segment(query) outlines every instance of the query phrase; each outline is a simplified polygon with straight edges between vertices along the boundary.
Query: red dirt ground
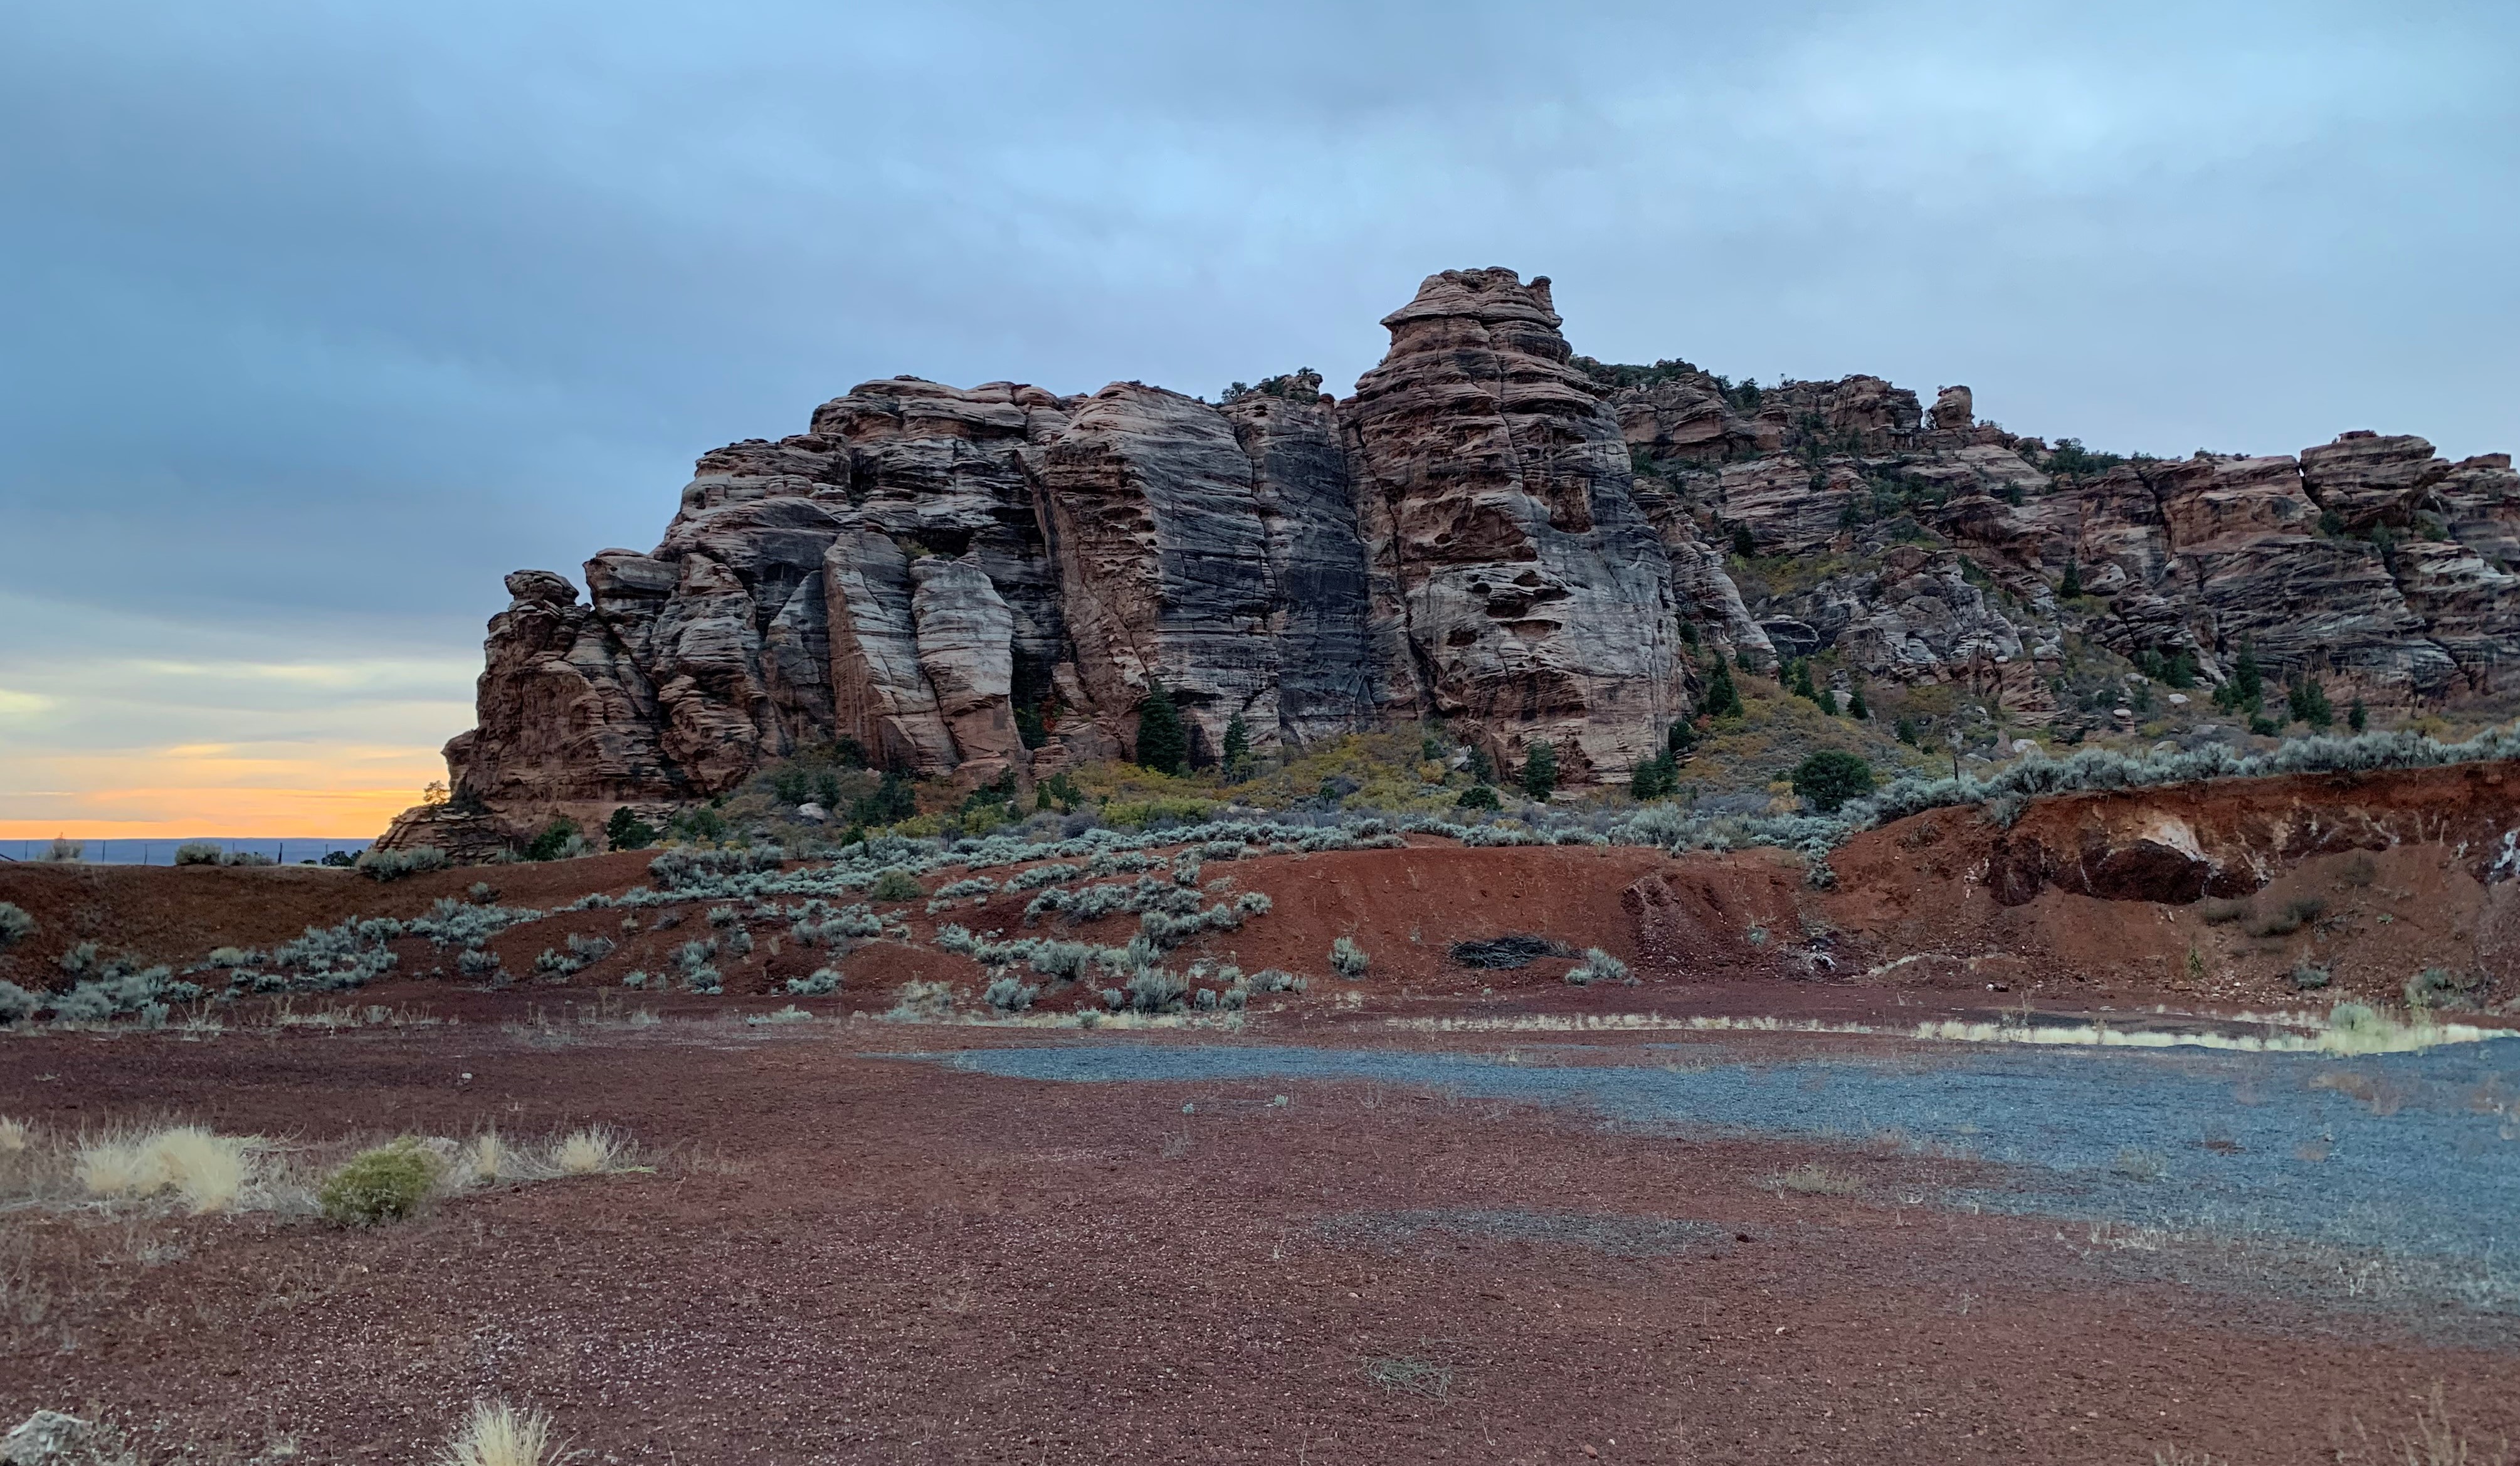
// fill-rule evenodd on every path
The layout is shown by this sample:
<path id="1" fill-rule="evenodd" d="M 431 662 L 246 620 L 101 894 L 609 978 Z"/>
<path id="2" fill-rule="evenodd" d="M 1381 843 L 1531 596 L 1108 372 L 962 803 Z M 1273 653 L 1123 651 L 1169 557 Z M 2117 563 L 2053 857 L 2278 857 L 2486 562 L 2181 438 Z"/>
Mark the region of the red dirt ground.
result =
<path id="1" fill-rule="evenodd" d="M 2173 1448 L 2238 1462 L 2331 1460 L 2331 1437 L 2358 1417 L 2393 1436 L 2435 1381 L 2471 1431 L 2520 1434 L 2509 1358 L 2271 1303 L 2125 1280 L 2053 1225 L 1899 1202 L 1963 1177 L 1958 1162 L 1859 1152 L 1823 1158 L 1865 1179 L 1855 1195 L 1797 1195 L 1769 1183 L 1814 1150 L 1622 1133 L 1576 1116 L 1339 1084 L 1249 1085 L 1039 1085 L 880 1057 L 884 1051 L 1063 1041 L 1038 1032 L 870 1022 L 913 977 L 949 982 L 969 1008 L 980 968 L 924 945 L 940 922 L 1121 943 L 1136 919 L 1020 927 L 1021 895 L 928 916 L 922 901 L 896 907 L 920 945 L 878 941 L 843 957 L 843 993 L 797 1002 L 829 1022 L 754 1029 L 735 1020 L 788 1003 L 783 982 L 832 960 L 765 922 L 717 998 L 619 986 L 707 928 L 698 903 L 662 930 L 655 911 L 564 912 L 495 940 L 516 986 L 493 992 L 447 976 L 448 954 L 406 940 L 394 979 L 352 994 L 238 1003 L 216 1037 L 54 1029 L 0 1036 L 0 1110 L 59 1136 L 171 1115 L 331 1147 L 399 1133 L 546 1134 L 587 1121 L 621 1126 L 655 1156 L 654 1172 L 478 1191 L 372 1233 L 263 1214 L 210 1219 L 54 1205 L 0 1210 L 0 1417 L 89 1406 L 194 1443 L 296 1437 L 308 1460 L 417 1460 L 477 1396 L 540 1403 L 599 1461 L 1494 1460 L 2147 1462 Z M 1719 1014 L 1870 1020 L 2173 1003 L 2198 1013 L 2388 995 L 2422 965 L 2482 973 L 2481 1002 L 2511 1000 L 2520 908 L 2479 862 L 2502 787 L 2441 770 L 2408 781 L 2254 781 L 2175 811 L 2272 877 L 2246 911 L 2077 895 L 2053 882 L 2020 905 L 1999 903 L 1988 872 L 2034 837 L 2087 854 L 2151 818 L 2126 795 L 2036 806 L 2010 832 L 1968 811 L 1939 811 L 1851 840 L 1825 892 L 1778 852 L 1415 848 L 1208 863 L 1203 875 L 1271 895 L 1274 910 L 1178 955 L 1299 972 L 1310 991 L 1256 999 L 1240 1029 L 1123 1040 L 1498 1046 L 1390 1020 Z M 0 894 L 43 924 L 0 977 L 49 987 L 58 954 L 82 939 L 174 963 L 361 915 L 412 915 L 485 879 L 508 905 L 547 908 L 643 882 L 645 855 L 438 872 L 384 885 L 326 870 L 0 866 Z M 1661 1257 L 1424 1232 L 1390 1247 L 1334 1236 L 1342 1218 L 1451 1206 L 1706 1222 L 1714 1245 Z M 1449 961 L 1453 942 L 1529 932 L 1630 961 L 1638 985 L 1567 986 L 1568 956 L 1489 972 Z M 533 981 L 533 956 L 575 933 L 608 936 L 619 949 L 564 983 Z M 378 1010 L 394 1024 L 329 1030 L 273 1027 L 274 1014 Z M 1331 976 L 1327 953 L 1347 935 L 1373 958 L 1362 983 Z M 2294 931 L 2258 934 L 2266 914 L 2314 897 L 2322 905 Z M 2332 968 L 2331 988 L 2297 995 L 2290 973 L 2310 960 Z M 1588 1029 L 1586 1052 L 1634 1058 L 1631 1037 Z M 1751 1054 L 1846 1040 L 1734 1036 Z M 1045 1011 L 1100 1005 L 1079 984 L 1043 995 Z M 1413 1359 L 1417 1389 L 1372 1376 Z"/>
<path id="2" fill-rule="evenodd" d="M 1900 1204 L 1899 1193 L 1965 1177 L 1958 1163 L 1859 1152 L 1825 1157 L 1865 1181 L 1855 1196 L 1781 1193 L 1761 1182 L 1814 1151 L 1621 1133 L 1572 1116 L 1350 1084 L 1064 1086 L 987 1078 L 868 1051 L 934 1044 L 947 1031 L 867 1024 L 777 1032 L 673 1022 L 643 1034 L 600 1028 L 560 1045 L 475 1024 L 394 1034 L 42 1039 L 11 1045 L 0 1109 L 66 1129 L 172 1110 L 232 1130 L 316 1138 L 394 1132 L 543 1133 L 597 1118 L 662 1153 L 654 1173 L 544 1182 L 455 1198 L 415 1222 L 360 1233 L 306 1221 L 14 1213 L 5 1231 L 0 1413 L 90 1405 L 207 1441 L 295 1436 L 303 1460 L 417 1460 L 477 1396 L 539 1403 L 593 1459 L 682 1461 L 1489 1460 L 2147 1462 L 2172 1447 L 2241 1461 L 2313 1461 L 2356 1419 L 2399 1429 L 2435 1382 L 2471 1432 L 2520 1432 L 2507 1357 L 2110 1276 L 2048 1225 Z M 1338 1237 L 1337 1219 L 1452 1206 L 1707 1222 L 1710 1244 L 1660 1257 L 1427 1232 L 1389 1246 Z M 1413 1392 L 1370 1375 L 1399 1358 L 1452 1371 Z"/>

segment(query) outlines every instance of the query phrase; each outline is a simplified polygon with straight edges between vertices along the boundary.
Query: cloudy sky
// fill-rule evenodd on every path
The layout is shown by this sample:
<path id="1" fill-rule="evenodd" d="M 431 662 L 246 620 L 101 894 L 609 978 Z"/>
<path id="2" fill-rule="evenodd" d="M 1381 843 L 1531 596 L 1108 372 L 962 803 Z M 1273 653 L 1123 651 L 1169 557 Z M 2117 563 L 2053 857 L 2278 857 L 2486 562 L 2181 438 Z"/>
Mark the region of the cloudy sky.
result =
<path id="1" fill-rule="evenodd" d="M 0 834 L 369 834 L 440 770 L 434 747 L 467 725 L 482 621 L 504 602 L 500 574 L 654 543 L 696 454 L 722 441 L 801 430 L 812 406 L 872 376 L 1026 379 L 1068 392 L 1130 377 L 1196 392 L 1310 364 L 1341 390 L 1380 354 L 1378 320 L 1434 269 L 1497 263 L 1551 276 L 1577 348 L 1613 361 L 1682 356 L 1736 378 L 1877 373 L 1921 389 L 1965 380 L 1986 418 L 2112 449 L 2292 451 L 2353 426 L 2424 433 L 2452 456 L 2519 447 L 2520 7 L 2498 4 L 1674 4 L 1020 5 L 308 3 L 37 0 L 0 13 Z"/>

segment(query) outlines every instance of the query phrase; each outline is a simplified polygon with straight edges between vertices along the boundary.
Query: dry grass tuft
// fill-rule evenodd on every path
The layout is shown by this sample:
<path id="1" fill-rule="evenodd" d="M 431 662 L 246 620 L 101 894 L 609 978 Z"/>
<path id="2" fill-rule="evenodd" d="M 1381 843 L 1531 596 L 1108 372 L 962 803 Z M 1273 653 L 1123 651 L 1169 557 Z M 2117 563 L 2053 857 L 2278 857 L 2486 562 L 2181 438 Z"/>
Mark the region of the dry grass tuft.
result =
<path id="1" fill-rule="evenodd" d="M 577 1176 L 607 1173 L 622 1169 L 626 1161 L 629 1143 L 617 1133 L 604 1127 L 591 1127 L 569 1133 L 553 1148 L 552 1165 L 561 1175 Z"/>
<path id="2" fill-rule="evenodd" d="M 16 1155 L 27 1150 L 31 1142 L 30 1129 L 25 1123 L 10 1117 L 0 1116 L 0 1155 Z"/>
<path id="3" fill-rule="evenodd" d="M 524 1178 L 524 1156 L 508 1146 L 494 1129 L 476 1136 L 462 1161 L 462 1171 L 473 1183 L 488 1184 Z"/>
<path id="4" fill-rule="evenodd" d="M 2508 1466 L 2512 1459 L 2509 1443 L 2499 1439 L 2491 1445 L 2471 1438 L 2452 1422 L 2441 1384 L 2436 1381 L 2424 1402 L 2417 1407 L 2413 1431 L 2385 1445 L 2377 1444 L 2358 1418 L 2353 1421 L 2354 1442 L 2337 1439 L 2335 1459 L 2342 1466 Z"/>
<path id="5" fill-rule="evenodd" d="M 230 1210 L 240 1201 L 248 1177 L 248 1141 L 242 1137 L 222 1136 L 201 1127 L 187 1125 L 81 1143 L 75 1161 L 75 1178 L 88 1195 L 108 1199 L 141 1199 L 173 1190 L 197 1214 Z"/>
<path id="6" fill-rule="evenodd" d="M 569 1455 L 565 1445 L 554 1437 L 552 1419 L 539 1410 L 518 1411 L 504 1402 L 476 1402 L 469 1418 L 450 1440 L 439 1456 L 438 1466 L 556 1466 Z"/>
<path id="7" fill-rule="evenodd" d="M 1776 1191 L 1819 1195 L 1852 1195 L 1864 1189 L 1864 1181 L 1858 1177 L 1818 1165 L 1806 1165 L 1773 1176 L 1770 1186 Z"/>

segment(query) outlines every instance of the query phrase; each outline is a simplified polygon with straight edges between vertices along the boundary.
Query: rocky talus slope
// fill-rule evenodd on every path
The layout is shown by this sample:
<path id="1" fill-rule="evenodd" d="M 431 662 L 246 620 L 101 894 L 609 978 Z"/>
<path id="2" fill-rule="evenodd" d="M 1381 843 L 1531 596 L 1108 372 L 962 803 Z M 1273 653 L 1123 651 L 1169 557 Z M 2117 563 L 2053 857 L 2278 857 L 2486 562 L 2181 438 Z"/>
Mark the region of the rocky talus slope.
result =
<path id="1" fill-rule="evenodd" d="M 2502 455 L 2446 463 L 2420 438 L 2353 433 L 2294 457 L 2119 462 L 1979 423 L 1968 388 L 1943 387 L 1932 406 L 1877 378 L 1739 386 L 1681 362 L 1611 368 L 1572 354 L 1545 280 L 1493 269 L 1442 272 L 1389 318 L 1389 353 L 1340 401 L 1300 372 L 1213 403 L 1131 381 L 1078 397 L 1003 381 L 965 389 L 909 378 L 868 382 L 814 411 L 807 433 L 707 453 L 654 551 L 605 550 L 584 564 L 584 591 L 549 570 L 509 575 L 510 606 L 490 621 L 475 727 L 446 745 L 455 801 L 406 814 L 383 843 L 479 847 L 566 814 L 591 830 L 624 804 L 652 814 L 728 789 L 768 761 L 846 735 L 886 766 L 973 784 L 1132 752 L 1141 705 L 1158 681 L 1182 707 L 1195 762 L 1215 759 L 1237 716 L 1259 750 L 1432 716 L 1508 767 L 1547 738 L 1571 782 L 1624 776 L 1692 708 L 1705 647 L 1756 664 L 1829 649 L 1845 678 L 1962 684 L 2022 721 L 2071 717 L 2055 691 L 2068 645 L 2192 656 L 2210 684 L 2247 644 L 2274 677 L 2312 673 L 2376 703 L 2438 699 L 2485 689 L 2519 629 L 2520 480 Z M 1774 585 L 1740 572 L 1770 562 L 1820 567 Z M 2060 597 L 2070 564 L 2085 596 Z"/>

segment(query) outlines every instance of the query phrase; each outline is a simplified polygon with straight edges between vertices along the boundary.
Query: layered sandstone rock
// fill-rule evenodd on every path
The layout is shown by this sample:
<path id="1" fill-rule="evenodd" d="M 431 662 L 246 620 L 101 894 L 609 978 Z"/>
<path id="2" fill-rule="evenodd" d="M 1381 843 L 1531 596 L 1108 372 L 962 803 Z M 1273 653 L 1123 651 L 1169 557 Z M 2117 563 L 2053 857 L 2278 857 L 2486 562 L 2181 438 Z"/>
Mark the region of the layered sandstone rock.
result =
<path id="1" fill-rule="evenodd" d="M 1447 271 L 1424 282 L 1412 304 L 1384 319 L 1393 342 L 1382 364 L 1362 378 L 1348 415 L 1364 469 L 1376 555 L 1391 566 L 1402 614 L 1435 712 L 1465 721 L 1511 752 L 1548 737 L 1571 767 L 1621 770 L 1655 752 L 1662 730 L 1687 710 L 1671 572 L 1665 549 L 1633 497 L 1631 459 L 1618 418 L 1571 359 L 1544 277 L 1524 286 L 1510 270 Z"/>
<path id="2" fill-rule="evenodd" d="M 2450 534 L 2506 571 L 2520 567 L 2520 472 L 2514 472 L 2509 454 L 2492 454 L 2461 461 L 2442 476 L 2435 489 Z"/>
<path id="3" fill-rule="evenodd" d="M 972 784 L 1131 751 L 1142 702 L 1160 682 L 1186 714 L 1195 761 L 1215 759 L 1237 719 L 1260 750 L 1434 717 L 1509 763 L 1549 738 L 1573 780 L 1623 777 L 1691 706 L 1686 643 L 1717 646 L 1752 667 L 1827 651 L 1855 676 L 1958 685 L 2031 722 L 2048 715 L 2050 675 L 2074 637 L 2130 655 L 2190 651 L 2212 682 L 2244 644 L 2278 678 L 2318 674 L 2337 691 L 2387 702 L 2489 690 L 2520 629 L 2520 479 L 2503 454 L 2447 464 L 2421 438 L 2356 432 L 2293 457 L 2095 462 L 1978 421 L 1968 387 L 1919 397 L 1875 377 L 1738 385 L 1683 362 L 1617 368 L 1571 355 L 1545 281 L 1492 269 L 1442 272 L 1389 318 L 1390 351 L 1342 403 L 1297 373 L 1216 404 L 1130 381 L 1078 397 L 1008 381 L 959 388 L 909 377 L 866 382 L 813 411 L 805 432 L 704 454 L 653 551 L 605 550 L 584 564 L 584 592 L 552 571 L 518 571 L 487 638 L 476 727 L 447 744 L 456 800 L 408 815 L 388 839 L 483 850 L 563 814 L 591 830 L 625 804 L 652 818 L 733 787 L 768 762 L 848 737 L 883 766 Z M 1728 555 L 1746 534 L 1758 581 Z M 1824 573 L 1770 573 L 1825 555 Z"/>
<path id="4" fill-rule="evenodd" d="M 2417 436 L 2382 436 L 2367 430 L 2345 433 L 2330 444 L 2305 450 L 2301 456 L 2303 481 L 2309 497 L 2346 532 L 2365 530 L 2377 525 L 2406 526 L 2429 489 L 2449 472 L 2450 466 L 2437 458 L 2430 443 Z"/>

